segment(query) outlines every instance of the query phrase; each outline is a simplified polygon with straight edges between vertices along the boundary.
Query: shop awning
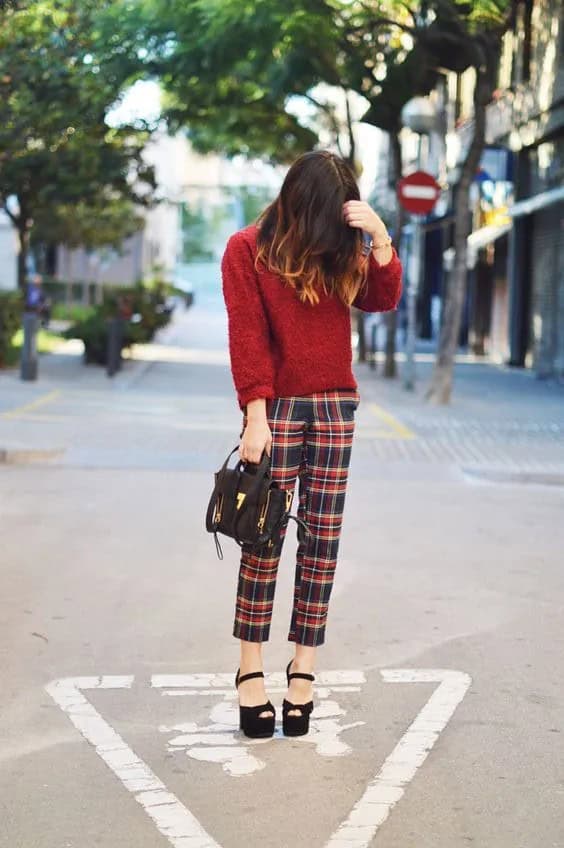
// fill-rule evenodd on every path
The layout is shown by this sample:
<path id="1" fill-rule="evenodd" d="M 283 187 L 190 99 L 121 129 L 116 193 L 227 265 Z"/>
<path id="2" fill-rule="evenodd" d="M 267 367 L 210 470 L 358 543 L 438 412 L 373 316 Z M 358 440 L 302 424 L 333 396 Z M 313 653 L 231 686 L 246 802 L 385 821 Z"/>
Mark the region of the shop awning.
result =
<path id="1" fill-rule="evenodd" d="M 470 269 L 475 267 L 479 250 L 485 247 L 510 231 L 512 227 L 512 223 L 505 223 L 503 224 L 486 226 L 474 231 L 468 236 L 467 243 L 468 247 L 467 254 L 467 268 Z M 445 270 L 453 270 L 455 248 L 451 247 L 443 252 L 443 262 Z"/>
<path id="2" fill-rule="evenodd" d="M 508 223 L 486 226 L 472 232 L 468 238 L 468 245 L 469 249 L 476 251 L 483 248 L 511 230 L 512 225 L 509 221 Z"/>
<path id="3" fill-rule="evenodd" d="M 531 214 L 538 210 L 564 200 L 564 185 L 556 188 L 540 193 L 530 198 L 518 201 L 508 208 L 508 213 L 512 218 L 524 216 Z"/>

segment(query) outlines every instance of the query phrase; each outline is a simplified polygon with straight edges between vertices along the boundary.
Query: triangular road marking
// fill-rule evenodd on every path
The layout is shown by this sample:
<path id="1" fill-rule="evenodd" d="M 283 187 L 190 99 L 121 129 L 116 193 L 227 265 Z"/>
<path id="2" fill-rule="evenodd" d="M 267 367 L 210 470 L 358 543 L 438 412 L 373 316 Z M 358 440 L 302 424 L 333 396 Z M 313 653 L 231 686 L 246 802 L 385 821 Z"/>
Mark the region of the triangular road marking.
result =
<path id="1" fill-rule="evenodd" d="M 438 686 L 386 760 L 377 774 L 369 783 L 363 795 L 355 805 L 346 821 L 341 824 L 326 844 L 325 848 L 367 848 L 379 828 L 388 817 L 392 809 L 402 797 L 406 787 L 424 761 L 465 695 L 471 683 L 470 675 L 460 671 L 433 669 L 390 669 L 381 671 L 384 681 L 392 683 L 438 683 Z"/>
<path id="2" fill-rule="evenodd" d="M 380 671 L 384 681 L 392 683 L 438 683 L 436 689 L 372 780 L 346 820 L 339 827 L 326 843 L 325 848 L 367 848 L 381 825 L 405 792 L 405 788 L 424 761 L 470 686 L 471 678 L 465 672 L 437 669 L 389 669 Z M 151 818 L 158 830 L 174 848 L 221 848 L 184 804 L 170 792 L 144 761 L 137 756 L 121 737 L 102 717 L 84 695 L 83 691 L 103 689 L 131 689 L 134 676 L 103 676 L 59 679 L 46 686 L 46 690 L 106 764 Z M 199 687 L 214 688 L 231 681 L 231 675 L 156 675 L 151 682 L 155 688 L 193 685 L 197 678 Z M 325 672 L 327 680 L 346 683 L 351 675 L 357 675 L 356 682 L 365 680 L 362 672 Z"/>

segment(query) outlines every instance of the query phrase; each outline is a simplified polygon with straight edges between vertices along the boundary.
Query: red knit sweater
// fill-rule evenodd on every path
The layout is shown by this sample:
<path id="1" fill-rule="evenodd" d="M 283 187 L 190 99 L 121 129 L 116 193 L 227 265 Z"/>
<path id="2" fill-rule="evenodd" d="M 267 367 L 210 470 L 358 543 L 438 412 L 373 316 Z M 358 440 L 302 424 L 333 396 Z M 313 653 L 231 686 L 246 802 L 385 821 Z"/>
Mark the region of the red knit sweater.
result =
<path id="1" fill-rule="evenodd" d="M 285 284 L 281 277 L 268 271 L 262 264 L 255 270 L 258 228 L 254 225 L 235 233 L 229 240 L 222 262 L 223 291 L 228 313 L 229 341 L 232 373 L 240 407 L 255 399 L 306 395 L 331 389 L 357 389 L 357 384 L 352 371 L 351 325 L 350 309 L 336 297 L 320 292 L 320 302 L 315 305 L 301 301 L 293 288 Z M 395 252 L 388 265 L 380 267 L 371 253 L 370 257 L 366 291 L 356 298 L 353 305 L 369 313 L 396 309 L 401 293 L 401 264 Z"/>

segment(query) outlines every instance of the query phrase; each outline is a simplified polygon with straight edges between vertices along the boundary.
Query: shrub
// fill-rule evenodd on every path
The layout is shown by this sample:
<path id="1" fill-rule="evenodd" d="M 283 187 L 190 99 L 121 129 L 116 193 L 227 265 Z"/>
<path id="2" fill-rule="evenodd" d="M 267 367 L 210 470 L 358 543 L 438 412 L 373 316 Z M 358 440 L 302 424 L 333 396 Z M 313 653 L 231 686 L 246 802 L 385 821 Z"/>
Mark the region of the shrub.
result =
<path id="1" fill-rule="evenodd" d="M 84 344 L 84 358 L 86 363 L 105 364 L 106 360 L 107 338 L 107 320 L 103 314 L 97 309 L 95 312 L 72 326 L 62 334 L 66 338 L 78 338 L 82 340 Z"/>
<path id="2" fill-rule="evenodd" d="M 55 303 L 51 312 L 51 317 L 58 320 L 78 322 L 86 319 L 96 312 L 95 307 L 80 305 L 82 304 L 75 304 Z"/>
<path id="3" fill-rule="evenodd" d="M 13 363 L 13 357 L 11 357 L 12 340 L 16 332 L 21 325 L 21 319 L 23 308 L 23 299 L 20 292 L 0 292 L 0 368 Z"/>
<path id="4" fill-rule="evenodd" d="M 145 343 L 151 341 L 156 331 L 170 322 L 171 312 L 166 306 L 165 291 L 158 287 L 148 290 L 142 283 L 132 287 L 107 287 L 104 291 L 103 301 L 100 306 L 89 309 L 89 313 L 68 329 L 63 335 L 67 338 L 78 338 L 83 341 L 85 348 L 85 361 L 100 364 L 106 364 L 108 330 L 108 322 L 113 318 L 122 317 L 124 321 L 122 349 L 136 343 Z"/>

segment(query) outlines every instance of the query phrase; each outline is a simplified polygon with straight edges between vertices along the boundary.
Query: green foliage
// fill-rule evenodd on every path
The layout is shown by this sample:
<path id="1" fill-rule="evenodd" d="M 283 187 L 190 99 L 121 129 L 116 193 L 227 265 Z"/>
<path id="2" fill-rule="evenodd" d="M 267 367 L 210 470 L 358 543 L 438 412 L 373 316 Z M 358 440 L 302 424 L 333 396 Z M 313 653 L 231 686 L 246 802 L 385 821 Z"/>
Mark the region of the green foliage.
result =
<path id="1" fill-rule="evenodd" d="M 320 83 L 361 94 L 369 104 L 363 120 L 390 132 L 399 131 L 401 107 L 415 95 L 427 94 L 436 84 L 438 69 L 447 68 L 457 72 L 482 64 L 490 36 L 497 38 L 507 24 L 512 0 L 429 0 L 410 6 L 401 0 L 380 3 L 351 0 L 311 0 L 305 6 L 301 0 L 262 0 L 252 4 L 245 0 L 147 0 L 144 6 L 144 33 L 151 57 L 151 67 L 160 73 L 167 95 L 167 112 L 172 128 L 186 126 L 192 143 L 198 150 L 261 155 L 284 163 L 300 152 L 316 145 L 321 127 L 329 128 L 337 141 L 341 128 L 333 107 L 317 95 L 316 86 Z M 307 99 L 313 110 L 314 122 L 293 115 L 295 98 Z"/>
<path id="2" fill-rule="evenodd" d="M 85 348 L 85 361 L 100 364 L 106 363 L 109 320 L 120 316 L 124 321 L 124 330 L 122 344 L 124 348 L 136 343 L 147 343 L 152 340 L 156 332 L 170 322 L 171 314 L 166 307 L 166 293 L 164 285 L 157 284 L 150 288 L 140 283 L 133 287 L 105 287 L 102 305 L 89 310 L 86 314 L 63 333 L 65 338 L 78 338 L 83 341 Z"/>
<path id="3" fill-rule="evenodd" d="M 76 304 L 57 303 L 53 305 L 51 312 L 51 317 L 56 320 L 65 321 L 69 321 L 76 323 L 83 321 L 96 311 L 95 307 Z"/>
<path id="4" fill-rule="evenodd" d="M 40 209 L 35 215 L 31 241 L 38 244 L 63 244 L 70 248 L 83 247 L 90 250 L 102 247 L 112 247 L 119 250 L 124 240 L 139 231 L 143 224 L 143 220 L 130 200 L 121 196 L 105 200 L 94 198 L 91 205 L 79 199 L 75 204 L 63 203 L 55 203 L 50 210 Z"/>
<path id="5" fill-rule="evenodd" d="M 70 339 L 78 338 L 82 340 L 84 344 L 84 358 L 86 363 L 94 362 L 100 364 L 105 364 L 106 360 L 108 333 L 108 320 L 101 310 L 97 309 L 75 324 L 63 333 L 64 337 Z"/>
<path id="6" fill-rule="evenodd" d="M 12 346 L 12 341 L 15 334 L 21 324 L 21 319 L 23 308 L 23 298 L 19 293 L 7 292 L 0 292 L 0 368 L 13 363 Z"/>
<path id="7" fill-rule="evenodd" d="M 5 12 L 0 30 L 0 200 L 18 230 L 23 251 L 20 266 L 20 284 L 23 280 L 24 263 L 32 221 L 37 221 L 38 236 L 74 244 L 83 237 L 93 244 L 112 243 L 133 225 L 132 203 L 149 203 L 154 187 L 153 170 L 144 163 L 141 155 L 151 128 L 135 127 L 110 128 L 104 120 L 126 85 L 144 70 L 134 45 L 115 28 L 125 4 L 118 0 L 60 0 L 56 3 L 36 2 Z M 8 196 L 16 196 L 19 209 L 6 205 Z M 101 223 L 96 233 L 96 219 Z"/>
<path id="8" fill-rule="evenodd" d="M 222 151 L 230 155 L 240 153 L 265 156 L 275 161 L 288 161 L 315 144 L 316 134 L 304 126 L 286 108 L 288 88 L 279 77 L 284 65 L 278 57 L 285 37 L 284 33 L 296 4 L 277 2 L 246 3 L 241 0 L 223 0 L 219 2 L 152 0 L 146 4 L 145 41 L 151 46 L 152 66 L 160 76 L 167 94 L 164 102 L 171 129 L 187 126 L 192 145 L 201 152 Z"/>

